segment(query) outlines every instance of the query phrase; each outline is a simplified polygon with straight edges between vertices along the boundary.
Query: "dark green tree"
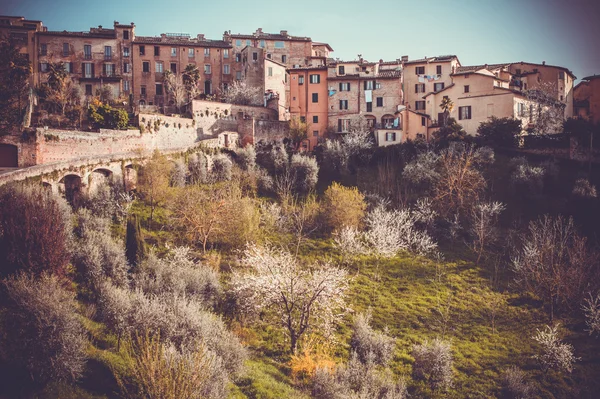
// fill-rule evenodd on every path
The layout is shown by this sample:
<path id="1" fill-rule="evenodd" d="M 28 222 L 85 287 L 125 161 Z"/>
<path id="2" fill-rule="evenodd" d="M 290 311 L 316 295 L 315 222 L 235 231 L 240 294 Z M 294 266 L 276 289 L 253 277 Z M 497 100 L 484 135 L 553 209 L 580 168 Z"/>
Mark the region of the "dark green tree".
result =
<path id="1" fill-rule="evenodd" d="M 139 218 L 136 216 L 132 216 L 127 220 L 126 237 L 126 256 L 128 261 L 132 268 L 135 268 L 145 257 L 145 245 L 143 240 Z"/>
<path id="2" fill-rule="evenodd" d="M 441 147 L 447 147 L 451 141 L 456 141 L 469 142 L 470 138 L 466 132 L 460 124 L 453 118 L 447 118 L 446 124 L 433 133 L 434 143 Z"/>
<path id="3" fill-rule="evenodd" d="M 31 65 L 26 55 L 20 53 L 18 48 L 10 40 L 0 38 L 0 132 L 8 132 L 21 124 L 24 112 L 26 108 L 29 88 L 28 80 L 31 73 Z"/>
<path id="4" fill-rule="evenodd" d="M 478 136 L 484 144 L 494 147 L 513 147 L 517 145 L 517 138 L 521 130 L 521 121 L 517 119 L 505 117 L 503 118 L 499 118 L 492 116 L 490 120 L 481 123 L 477 130 Z"/>

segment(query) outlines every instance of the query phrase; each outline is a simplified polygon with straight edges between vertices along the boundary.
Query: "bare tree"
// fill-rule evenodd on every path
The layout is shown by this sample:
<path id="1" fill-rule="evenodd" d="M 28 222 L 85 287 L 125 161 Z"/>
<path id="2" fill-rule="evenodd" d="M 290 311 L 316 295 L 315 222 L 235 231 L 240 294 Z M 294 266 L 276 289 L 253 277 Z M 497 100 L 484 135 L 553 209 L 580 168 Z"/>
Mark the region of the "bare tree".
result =
<path id="1" fill-rule="evenodd" d="M 564 111 L 566 104 L 557 99 L 558 92 L 556 83 L 550 82 L 541 82 L 533 88 L 525 91 L 524 94 L 530 105 L 530 112 L 529 119 L 533 126 L 532 132 L 539 135 L 557 133 L 562 131 L 564 119 Z"/>
<path id="2" fill-rule="evenodd" d="M 168 69 L 164 74 L 163 80 L 165 85 L 165 89 L 167 93 L 174 102 L 178 113 L 180 112 L 182 106 L 184 106 L 187 102 L 187 92 L 185 84 L 183 80 L 182 75 L 178 75 L 173 73 Z"/>
<path id="3" fill-rule="evenodd" d="M 495 242 L 497 238 L 497 231 L 496 227 L 498 215 L 506 208 L 501 202 L 478 202 L 471 210 L 471 226 L 470 231 L 473 238 L 471 245 L 473 249 L 478 255 L 476 263 L 478 264 L 487 247 Z"/>
<path id="4" fill-rule="evenodd" d="M 573 365 L 578 359 L 578 358 L 574 356 L 574 349 L 572 345 L 561 342 L 558 332 L 559 324 L 553 327 L 546 325 L 544 330 L 537 330 L 536 334 L 532 337 L 541 347 L 541 354 L 533 356 L 540 364 L 544 372 L 554 368 L 572 373 Z"/>
<path id="5" fill-rule="evenodd" d="M 589 293 L 589 297 L 584 300 L 584 305 L 581 307 L 584 312 L 586 321 L 587 329 L 590 335 L 600 335 L 600 293 L 595 296 Z"/>
<path id="6" fill-rule="evenodd" d="M 254 87 L 249 85 L 243 81 L 236 81 L 228 87 L 223 96 L 226 102 L 229 103 L 239 105 L 249 105 L 260 106 L 264 105 L 264 97 L 260 87 Z"/>
<path id="7" fill-rule="evenodd" d="M 451 387 L 452 383 L 453 375 L 452 367 L 453 363 L 453 357 L 451 351 L 450 343 L 436 338 L 432 342 L 425 341 L 423 344 L 413 345 L 412 355 L 415 359 L 413 370 L 413 377 L 427 382 L 432 390 L 442 389 L 446 390 Z"/>
<path id="8" fill-rule="evenodd" d="M 232 280 L 232 289 L 245 313 L 254 314 L 269 309 L 277 318 L 280 325 L 286 329 L 290 340 L 290 352 L 296 353 L 298 341 L 309 329 L 327 336 L 331 334 L 332 328 L 340 322 L 346 309 L 344 297 L 348 287 L 348 278 L 345 271 L 328 263 L 316 264 L 304 268 L 293 255 L 285 251 L 266 246 L 249 245 L 244 252 L 241 265 L 249 270 L 234 273 Z"/>
<path id="9" fill-rule="evenodd" d="M 520 287 L 533 293 L 546 302 L 550 307 L 550 320 L 554 319 L 555 308 L 560 305 L 572 307 L 574 303 L 579 303 L 596 266 L 597 256 L 595 252 L 589 249 L 585 238 L 579 235 L 575 228 L 572 218 L 566 219 L 561 216 L 554 218 L 547 215 L 538 220 L 530 223 L 528 232 L 522 236 L 522 246 L 512 264 L 512 268 L 515 273 L 515 281 Z"/>

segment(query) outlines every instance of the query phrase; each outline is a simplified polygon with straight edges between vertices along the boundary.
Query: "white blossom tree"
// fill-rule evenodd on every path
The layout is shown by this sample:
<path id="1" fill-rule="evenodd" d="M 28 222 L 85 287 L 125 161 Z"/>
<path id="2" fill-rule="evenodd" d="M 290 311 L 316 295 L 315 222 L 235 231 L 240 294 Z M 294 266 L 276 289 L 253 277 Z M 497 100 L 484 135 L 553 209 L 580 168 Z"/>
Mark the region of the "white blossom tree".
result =
<path id="1" fill-rule="evenodd" d="M 164 75 L 165 90 L 174 103 L 178 112 L 180 112 L 182 106 L 186 105 L 187 99 L 187 94 L 186 86 L 183 80 L 182 75 L 178 75 L 173 73 L 169 70 L 167 70 Z"/>
<path id="2" fill-rule="evenodd" d="M 471 246 L 478 256 L 476 261 L 478 264 L 487 247 L 495 242 L 497 238 L 497 231 L 496 227 L 498 216 L 506 208 L 501 202 L 477 202 L 471 211 L 471 226 L 470 231 L 472 238 Z"/>
<path id="3" fill-rule="evenodd" d="M 574 356 L 574 349 L 572 345 L 564 343 L 560 340 L 558 330 L 559 324 L 553 327 L 546 325 L 543 331 L 538 329 L 536 333 L 532 338 L 541 345 L 541 354 L 533 356 L 540 364 L 544 372 L 554 368 L 572 373 L 573 365 L 578 359 L 578 358 Z"/>
<path id="4" fill-rule="evenodd" d="M 590 335 L 600 335 L 600 293 L 595 296 L 589 293 L 589 297 L 584 300 L 584 304 L 582 308 L 584 312 L 586 321 L 587 330 Z"/>
<path id="5" fill-rule="evenodd" d="M 533 111 L 529 117 L 530 121 L 533 125 L 532 133 L 539 135 L 557 133 L 562 130 L 564 119 L 564 111 L 566 104 L 557 99 L 558 92 L 556 83 L 548 82 L 538 84 L 535 88 L 525 91 L 524 94 L 532 108 L 530 109 Z"/>
<path id="6" fill-rule="evenodd" d="M 248 314 L 253 314 L 266 310 L 273 313 L 282 327 L 286 328 L 290 341 L 290 351 L 295 354 L 299 339 L 310 329 L 329 336 L 333 327 L 340 322 L 346 310 L 345 295 L 348 288 L 348 277 L 345 271 L 328 263 L 310 265 L 309 267 L 302 266 L 293 255 L 286 251 L 267 246 L 258 246 L 253 244 L 247 246 L 243 254 L 242 265 L 246 270 L 242 272 L 234 272 L 232 279 L 232 289 L 239 302 L 242 311 Z"/>
<path id="7" fill-rule="evenodd" d="M 226 102 L 228 103 L 240 105 L 255 105 L 260 106 L 264 104 L 264 98 L 262 93 L 260 87 L 253 87 L 242 81 L 237 81 L 228 87 L 223 96 Z"/>

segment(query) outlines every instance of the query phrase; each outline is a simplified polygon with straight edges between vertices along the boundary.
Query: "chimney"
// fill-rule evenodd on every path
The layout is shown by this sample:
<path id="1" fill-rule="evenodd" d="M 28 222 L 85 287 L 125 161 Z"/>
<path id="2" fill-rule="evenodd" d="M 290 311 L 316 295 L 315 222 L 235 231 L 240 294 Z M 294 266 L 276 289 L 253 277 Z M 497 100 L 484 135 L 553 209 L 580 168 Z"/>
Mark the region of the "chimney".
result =
<path id="1" fill-rule="evenodd" d="M 203 34 L 197 34 L 197 39 L 200 41 L 204 41 L 205 39 L 205 35 Z"/>
<path id="2" fill-rule="evenodd" d="M 487 63 L 484 65 L 484 69 L 488 69 L 488 65 Z"/>
<path id="3" fill-rule="evenodd" d="M 286 30 L 281 30 L 280 33 L 282 36 L 286 36 L 288 35 L 288 31 Z"/>
<path id="4" fill-rule="evenodd" d="M 545 65 L 546 63 L 546 61 L 542 61 L 542 65 Z"/>
<path id="5" fill-rule="evenodd" d="M 161 41 L 166 41 L 167 39 L 167 37 L 165 33 L 161 33 L 160 38 L 161 36 Z"/>
<path id="6" fill-rule="evenodd" d="M 380 59 L 379 62 L 381 64 L 384 62 L 383 59 Z"/>
<path id="7" fill-rule="evenodd" d="M 262 28 L 258 28 L 255 33 L 256 35 L 260 35 L 264 32 L 262 32 Z"/>
<path id="8" fill-rule="evenodd" d="M 119 25 L 119 22 L 118 21 L 114 21 L 114 25 Z"/>
<path id="9" fill-rule="evenodd" d="M 409 59 L 408 55 L 405 55 L 401 57 L 401 61 L 403 62 L 407 62 Z"/>
<path id="10" fill-rule="evenodd" d="M 98 29 L 102 29 L 102 25 L 100 25 L 99 24 Z"/>

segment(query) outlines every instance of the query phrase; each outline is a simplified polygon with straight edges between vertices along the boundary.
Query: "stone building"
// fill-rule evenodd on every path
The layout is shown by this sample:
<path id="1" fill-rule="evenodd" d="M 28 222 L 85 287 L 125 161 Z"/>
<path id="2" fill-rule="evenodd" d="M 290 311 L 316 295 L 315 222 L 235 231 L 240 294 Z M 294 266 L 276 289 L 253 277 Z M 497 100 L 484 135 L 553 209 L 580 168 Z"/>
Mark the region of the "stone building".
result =
<path id="1" fill-rule="evenodd" d="M 133 43 L 133 73 L 135 78 L 134 103 L 140 106 L 152 105 L 161 107 L 170 103 L 166 94 L 163 80 L 165 71 L 169 70 L 178 75 L 182 73 L 188 65 L 195 65 L 200 72 L 201 88 L 201 97 L 214 96 L 219 96 L 233 81 L 236 75 L 234 65 L 236 61 L 232 54 L 232 49 L 230 44 L 224 41 L 206 39 L 202 33 L 193 38 L 185 34 L 162 34 L 156 37 L 135 36 Z"/>
<path id="2" fill-rule="evenodd" d="M 38 53 L 36 50 L 36 33 L 47 29 L 41 21 L 33 20 L 28 20 L 20 16 L 0 16 L 0 37 L 4 37 L 8 38 L 19 47 L 22 54 L 26 54 L 32 65 L 38 65 Z M 35 80 L 33 73 L 29 84 L 34 85 Z"/>
<path id="3" fill-rule="evenodd" d="M 575 116 L 587 119 L 595 123 L 600 123 L 600 75 L 594 75 L 583 78 L 581 82 L 574 87 L 574 116 Z"/>
<path id="4" fill-rule="evenodd" d="M 43 30 L 36 32 L 36 45 L 38 57 L 37 65 L 34 65 L 34 84 L 38 85 L 44 82 L 49 63 L 62 62 L 71 76 L 81 87 L 82 94 L 93 95 L 103 86 L 109 86 L 115 99 L 121 96 L 128 98 L 132 90 L 133 80 L 131 65 L 131 45 L 135 29 L 135 24 L 123 25 L 115 21 L 112 28 L 103 28 L 101 25 L 86 32 L 56 31 Z"/>

